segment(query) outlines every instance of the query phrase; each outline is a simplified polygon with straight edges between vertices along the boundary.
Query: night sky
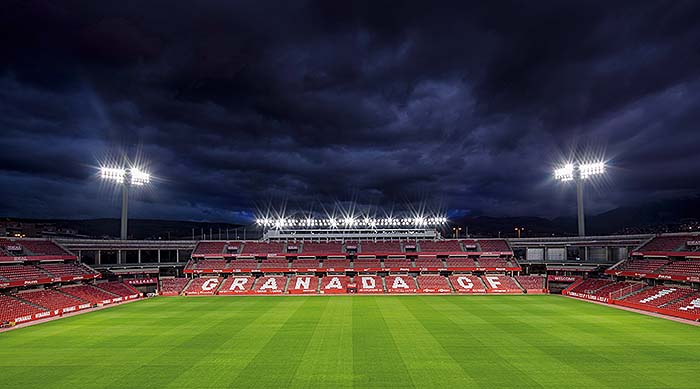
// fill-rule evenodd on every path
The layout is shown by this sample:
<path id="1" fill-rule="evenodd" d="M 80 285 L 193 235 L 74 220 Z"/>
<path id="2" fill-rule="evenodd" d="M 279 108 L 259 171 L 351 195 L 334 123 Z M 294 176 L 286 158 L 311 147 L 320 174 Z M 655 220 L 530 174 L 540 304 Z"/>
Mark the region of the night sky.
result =
<path id="1" fill-rule="evenodd" d="M 574 187 L 553 182 L 551 169 L 575 155 L 609 161 L 608 174 L 587 187 L 588 210 L 595 212 L 662 199 L 690 196 L 700 192 L 700 4 L 696 1 L 468 2 L 318 1 L 81 2 L 75 1 L 4 1 L 0 7 L 0 216 L 84 218 L 119 216 L 119 195 L 95 175 L 99 164 L 126 155 L 141 162 L 158 178 L 151 186 L 134 192 L 131 217 L 237 222 L 268 206 L 318 210 L 349 201 L 383 210 L 421 204 L 455 214 L 506 216 L 569 216 L 575 213 Z"/>

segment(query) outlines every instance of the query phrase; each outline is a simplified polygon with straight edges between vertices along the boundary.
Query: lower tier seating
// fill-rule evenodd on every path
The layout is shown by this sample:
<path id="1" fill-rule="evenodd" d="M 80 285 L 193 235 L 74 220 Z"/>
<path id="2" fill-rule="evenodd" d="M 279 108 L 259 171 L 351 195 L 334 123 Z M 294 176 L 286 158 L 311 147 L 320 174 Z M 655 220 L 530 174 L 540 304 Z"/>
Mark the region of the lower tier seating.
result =
<path id="1" fill-rule="evenodd" d="M 187 278 L 162 278 L 160 281 L 160 295 L 179 295 L 183 290 L 187 284 L 190 280 Z"/>
<path id="2" fill-rule="evenodd" d="M 382 282 L 382 278 L 378 276 L 374 275 L 359 275 L 354 277 L 354 282 L 357 286 L 357 293 L 365 293 L 369 294 L 378 293 L 384 293 L 384 288 Z"/>
<path id="3" fill-rule="evenodd" d="M 74 286 L 64 287 L 60 289 L 60 291 L 67 294 L 93 304 L 97 304 L 115 298 L 116 296 L 103 290 L 102 290 L 91 285 L 80 285 L 78 286 Z"/>
<path id="4" fill-rule="evenodd" d="M 692 293 L 692 289 L 660 285 L 662 286 L 656 286 L 642 290 L 634 294 L 621 299 L 623 301 L 636 304 L 647 305 L 651 307 L 660 307 L 668 303 L 682 298 Z"/>
<path id="5" fill-rule="evenodd" d="M 323 277 L 322 277 L 320 286 L 319 291 L 322 294 L 327 294 L 346 293 L 348 284 L 350 280 L 348 276 L 342 275 L 328 275 Z"/>
<path id="6" fill-rule="evenodd" d="M 451 284 L 454 290 L 458 293 L 486 293 L 486 288 L 482 281 L 479 277 L 472 275 L 453 275 L 448 277 Z"/>
<path id="7" fill-rule="evenodd" d="M 296 276 L 292 276 L 289 281 L 287 289 L 288 293 L 292 294 L 313 293 L 317 293 L 319 285 L 320 280 L 317 276 L 303 275 Z"/>
<path id="8" fill-rule="evenodd" d="M 386 288 L 388 293 L 416 293 L 418 290 L 415 279 L 413 277 L 406 275 L 390 275 L 384 278 Z"/>
<path id="9" fill-rule="evenodd" d="M 482 278 L 489 292 L 516 293 L 521 293 L 522 289 L 520 288 L 512 277 L 504 275 L 493 274 L 489 274 L 482 276 Z"/>
<path id="10" fill-rule="evenodd" d="M 18 293 L 17 296 L 22 299 L 50 310 L 57 310 L 80 305 L 85 303 L 84 301 L 71 297 L 52 289 L 43 289 Z"/>
<path id="11" fill-rule="evenodd" d="M 98 288 L 121 297 L 126 297 L 140 293 L 136 289 L 124 283 L 120 282 L 105 282 L 103 283 L 99 283 L 94 286 L 98 287 Z"/>
<path id="12" fill-rule="evenodd" d="M 442 276 L 438 275 L 418 275 L 417 278 L 418 287 L 420 292 L 425 293 L 451 293 L 452 291 L 447 277 Z"/>
<path id="13" fill-rule="evenodd" d="M 545 277 L 541 276 L 515 276 L 515 278 L 522 287 L 527 290 L 545 290 Z"/>
<path id="14" fill-rule="evenodd" d="M 218 290 L 217 294 L 221 295 L 232 294 L 244 294 L 252 292 L 255 281 L 255 277 L 251 276 L 233 276 L 225 279 Z"/>
<path id="15" fill-rule="evenodd" d="M 211 295 L 215 294 L 216 290 L 219 286 L 222 280 L 222 277 L 202 277 L 193 279 L 192 281 L 183 292 L 186 295 Z"/>
<path id="16" fill-rule="evenodd" d="M 254 293 L 263 294 L 276 294 L 283 293 L 285 290 L 287 278 L 284 276 L 265 276 L 257 279 L 254 288 Z"/>
<path id="17" fill-rule="evenodd" d="M 30 316 L 45 311 L 45 310 L 22 302 L 15 298 L 5 295 L 0 295 L 0 323 L 9 322 L 21 317 Z"/>

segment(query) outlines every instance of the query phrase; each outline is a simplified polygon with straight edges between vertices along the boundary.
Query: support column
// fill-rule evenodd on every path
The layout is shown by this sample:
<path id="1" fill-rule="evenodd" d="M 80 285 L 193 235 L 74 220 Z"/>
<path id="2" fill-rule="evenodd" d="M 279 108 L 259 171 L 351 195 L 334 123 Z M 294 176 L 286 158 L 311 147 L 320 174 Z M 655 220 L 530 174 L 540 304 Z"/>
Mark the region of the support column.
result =
<path id="1" fill-rule="evenodd" d="M 141 249 L 139 249 L 137 250 L 138 254 L 138 262 L 140 265 L 141 261 Z"/>
<path id="2" fill-rule="evenodd" d="M 582 237 L 585 236 L 585 222 L 583 198 L 583 180 L 579 178 L 576 180 L 577 198 L 577 203 L 578 225 L 578 235 Z"/>

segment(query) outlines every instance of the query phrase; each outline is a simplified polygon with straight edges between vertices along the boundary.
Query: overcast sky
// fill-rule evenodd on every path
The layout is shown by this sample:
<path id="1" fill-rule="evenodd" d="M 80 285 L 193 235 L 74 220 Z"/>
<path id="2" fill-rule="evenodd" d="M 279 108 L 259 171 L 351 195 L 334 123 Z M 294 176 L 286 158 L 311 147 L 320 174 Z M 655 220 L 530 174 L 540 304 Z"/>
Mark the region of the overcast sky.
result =
<path id="1" fill-rule="evenodd" d="M 159 180 L 133 194 L 132 217 L 235 221 L 269 205 L 317 209 L 347 200 L 382 208 L 423 202 L 455 214 L 566 216 L 575 214 L 574 187 L 553 182 L 550 170 L 576 153 L 609 161 L 608 175 L 587 187 L 587 207 L 592 213 L 653 200 L 700 193 L 700 1 L 481 2 L 313 1 L 290 1 L 106 2 L 21 0 L 0 4 L 0 215 L 31 217 L 118 217 L 120 202 L 114 187 L 101 183 L 95 175 L 98 164 L 126 155 L 145 164 Z"/>

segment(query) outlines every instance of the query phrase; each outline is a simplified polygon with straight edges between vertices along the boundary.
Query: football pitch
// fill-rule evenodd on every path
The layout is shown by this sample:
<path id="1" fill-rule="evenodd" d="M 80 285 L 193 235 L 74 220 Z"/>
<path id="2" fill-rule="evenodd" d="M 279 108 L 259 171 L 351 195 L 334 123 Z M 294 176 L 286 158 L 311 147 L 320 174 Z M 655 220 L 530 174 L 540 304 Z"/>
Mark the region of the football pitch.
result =
<path id="1" fill-rule="evenodd" d="M 700 328 L 562 297 L 544 296 L 300 296 L 248 297 L 159 297 L 7 332 L 0 334 L 0 388 L 92 387 L 134 388 L 141 387 L 480 387 L 647 387 L 700 387 Z"/>

